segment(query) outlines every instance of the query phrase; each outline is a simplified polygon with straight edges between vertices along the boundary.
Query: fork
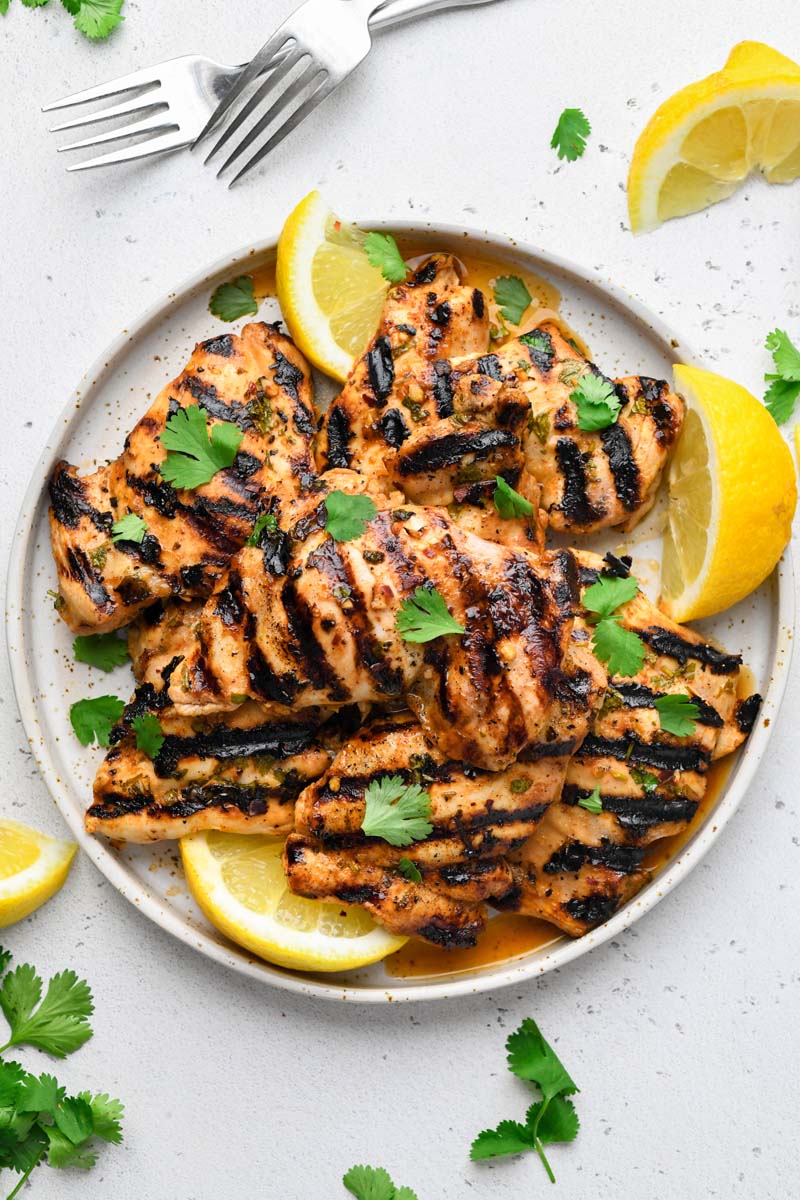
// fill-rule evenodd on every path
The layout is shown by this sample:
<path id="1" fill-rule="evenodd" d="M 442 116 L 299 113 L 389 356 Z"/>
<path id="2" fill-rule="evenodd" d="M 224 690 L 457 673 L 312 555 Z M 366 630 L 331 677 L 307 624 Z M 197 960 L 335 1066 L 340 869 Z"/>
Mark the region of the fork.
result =
<path id="1" fill-rule="evenodd" d="M 146 138 L 132 145 L 70 165 L 67 171 L 77 171 L 135 160 L 180 149 L 195 143 L 222 101 L 248 65 L 227 65 L 199 55 L 183 55 L 75 93 L 44 106 L 42 112 L 50 112 L 94 101 L 108 100 L 125 93 L 136 93 L 117 103 L 74 118 L 52 127 L 51 132 L 60 132 L 122 117 L 131 117 L 130 121 L 108 131 L 57 148 L 59 152 L 86 149 L 145 134 Z M 381 30 L 422 15 L 445 9 L 491 3 L 495 0 L 387 0 L 370 18 L 370 29 Z M 270 72 L 283 60 L 281 55 L 266 63 L 265 71 Z"/>
<path id="2" fill-rule="evenodd" d="M 217 172 L 218 177 L 237 161 L 273 123 L 278 123 L 267 139 L 230 180 L 229 187 L 251 170 L 351 74 L 367 55 L 371 47 L 369 20 L 386 0 L 305 0 L 264 44 L 218 106 L 197 139 L 196 147 L 231 115 L 237 102 L 278 55 L 283 60 L 256 89 L 227 126 L 205 159 L 207 164 L 251 117 L 258 119 L 243 134 Z M 418 7 L 414 0 L 408 0 L 408 12 Z"/>

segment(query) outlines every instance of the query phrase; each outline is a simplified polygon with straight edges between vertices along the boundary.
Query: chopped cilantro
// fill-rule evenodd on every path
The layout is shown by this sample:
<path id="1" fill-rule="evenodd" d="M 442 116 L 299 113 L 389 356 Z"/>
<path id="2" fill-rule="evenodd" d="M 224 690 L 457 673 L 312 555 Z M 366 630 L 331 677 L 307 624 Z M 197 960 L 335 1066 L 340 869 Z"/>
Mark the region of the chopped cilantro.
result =
<path id="1" fill-rule="evenodd" d="M 522 279 L 516 276 L 503 276 L 496 279 L 493 288 L 493 296 L 500 313 L 504 319 L 514 325 L 519 325 L 525 312 L 532 302 L 532 297 L 526 285 Z"/>
<path id="2" fill-rule="evenodd" d="M 136 716 L 131 723 L 131 729 L 135 735 L 136 747 L 152 759 L 156 758 L 164 742 L 165 737 L 158 719 L 152 712 Z"/>
<path id="3" fill-rule="evenodd" d="M 570 399 L 575 403 L 578 414 L 578 426 L 581 430 L 591 432 L 605 428 L 615 423 L 618 418 L 622 405 L 610 381 L 599 376 L 590 373 L 582 376 L 577 385 L 570 395 Z"/>
<path id="4" fill-rule="evenodd" d="M 406 857 L 402 857 L 398 863 L 398 868 L 401 874 L 409 881 L 418 883 L 422 881 L 422 874 L 414 862 Z"/>
<path id="5" fill-rule="evenodd" d="M 495 508 L 499 516 L 503 519 L 509 519 L 527 516 L 533 513 L 533 506 L 529 501 L 510 486 L 502 476 L 498 475 L 494 478 L 496 485 L 493 499 Z"/>
<path id="6" fill-rule="evenodd" d="M 199 405 L 190 405 L 173 414 L 169 419 L 161 436 L 161 443 L 169 453 L 159 467 L 162 477 L 176 488 L 191 490 L 209 482 L 218 471 L 231 466 L 235 458 L 243 435 L 233 423 L 222 421 L 214 423 L 209 437 L 207 416 Z"/>
<path id="7" fill-rule="evenodd" d="M 123 701 L 112 695 L 103 695 L 77 701 L 71 705 L 69 714 L 72 727 L 81 744 L 88 746 L 96 740 L 100 746 L 107 747 L 110 743 L 110 732 L 121 716 L 125 706 Z"/>
<path id="8" fill-rule="evenodd" d="M 107 673 L 129 660 L 129 655 L 126 641 L 117 637 L 115 633 L 79 636 L 74 639 L 73 646 L 73 652 L 76 660 L 97 667 Z"/>
<path id="9" fill-rule="evenodd" d="M 688 694 L 674 693 L 669 693 L 655 699 L 655 707 L 658 713 L 661 729 L 678 737 L 689 736 L 694 732 L 699 711 L 698 705 L 692 700 Z"/>
<path id="10" fill-rule="evenodd" d="M 383 277 L 390 283 L 399 284 L 406 279 L 408 269 L 403 259 L 395 240 L 391 235 L 374 232 L 369 232 L 364 239 L 364 250 L 371 265 L 382 272 Z"/>
<path id="11" fill-rule="evenodd" d="M 324 501 L 327 515 L 325 529 L 335 541 L 344 542 L 358 538 L 364 533 L 366 525 L 377 513 L 377 507 L 371 498 L 363 494 L 353 495 L 338 490 L 329 493 Z"/>
<path id="12" fill-rule="evenodd" d="M 464 634 L 465 628 L 450 613 L 440 592 L 434 588 L 418 587 L 412 596 L 403 601 L 396 618 L 396 627 L 405 641 L 416 643 L 425 643 L 438 637 L 453 634 Z"/>
<path id="13" fill-rule="evenodd" d="M 253 529 L 246 542 L 246 546 L 255 547 L 259 545 L 262 533 L 267 530 L 271 533 L 277 532 L 278 526 L 277 518 L 272 513 L 260 513 L 256 520 Z"/>
<path id="14" fill-rule="evenodd" d="M 147 532 L 147 526 L 142 517 L 134 513 L 130 512 L 113 523 L 111 531 L 111 542 L 127 541 L 138 544 L 142 543 Z"/>

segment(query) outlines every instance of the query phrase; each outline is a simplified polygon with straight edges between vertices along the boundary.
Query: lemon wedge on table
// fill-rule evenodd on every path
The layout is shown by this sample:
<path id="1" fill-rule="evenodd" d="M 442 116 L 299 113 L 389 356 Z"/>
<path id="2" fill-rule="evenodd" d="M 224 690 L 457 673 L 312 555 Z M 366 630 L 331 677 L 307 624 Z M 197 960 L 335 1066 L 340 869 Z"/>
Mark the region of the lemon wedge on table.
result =
<path id="1" fill-rule="evenodd" d="M 362 353 L 377 327 L 389 285 L 379 270 L 370 264 L 363 249 L 363 234 L 341 221 L 328 208 L 319 192 L 313 190 L 295 208 L 286 220 L 278 242 L 276 277 L 278 302 L 291 334 L 301 352 L 321 370 L 341 381 L 345 380 L 356 357 Z"/>
<path id="2" fill-rule="evenodd" d="M 664 539 L 661 606 L 673 619 L 683 622 L 720 612 L 753 592 L 773 570 L 789 540 L 797 496 L 796 476 L 790 450 L 766 408 L 745 388 L 721 376 L 699 368 L 681 365 L 675 367 L 675 387 L 688 404 L 682 433 L 670 465 L 668 527 Z"/>
<path id="3" fill-rule="evenodd" d="M 64 883 L 77 848 L 76 844 L 49 837 L 21 823 L 0 817 L 0 927 L 5 927 L 24 918 L 44 904 Z"/>
<path id="4" fill-rule="evenodd" d="M 245 835 L 204 831 L 181 838 L 181 852 L 188 885 L 201 910 L 220 932 L 260 957 L 284 967 L 313 971 L 343 971 L 376 962 L 401 947 L 408 939 L 388 934 L 361 908 L 306 899 L 289 892 L 282 864 L 283 840 L 260 835 Z"/>
<path id="5" fill-rule="evenodd" d="M 666 220 L 701 210 L 731 195 L 754 169 L 760 169 L 769 183 L 788 183 L 800 177 L 800 65 L 761 42 L 742 42 L 733 49 L 723 69 L 682 89 L 662 104 L 639 137 L 633 154 L 628 181 L 628 198 L 631 227 L 634 233 L 652 230 Z"/>

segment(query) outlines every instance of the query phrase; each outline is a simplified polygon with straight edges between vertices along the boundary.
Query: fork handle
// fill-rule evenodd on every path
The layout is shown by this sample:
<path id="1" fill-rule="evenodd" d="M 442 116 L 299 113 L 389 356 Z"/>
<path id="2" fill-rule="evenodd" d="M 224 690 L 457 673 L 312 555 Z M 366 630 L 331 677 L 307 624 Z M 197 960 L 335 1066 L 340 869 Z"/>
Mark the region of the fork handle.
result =
<path id="1" fill-rule="evenodd" d="M 479 5 L 496 2 L 494 0 L 388 0 L 370 19 L 370 28 L 374 30 L 385 28 L 409 20 L 414 17 L 448 9 Z"/>

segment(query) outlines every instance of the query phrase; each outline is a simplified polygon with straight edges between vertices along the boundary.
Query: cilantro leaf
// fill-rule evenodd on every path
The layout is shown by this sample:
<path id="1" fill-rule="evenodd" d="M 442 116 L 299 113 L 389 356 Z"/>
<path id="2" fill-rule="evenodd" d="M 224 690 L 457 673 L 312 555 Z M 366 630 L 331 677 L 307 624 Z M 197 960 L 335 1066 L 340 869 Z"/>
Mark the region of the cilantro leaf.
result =
<path id="1" fill-rule="evenodd" d="M 73 646 L 74 660 L 86 663 L 108 672 L 128 661 L 129 655 L 126 641 L 117 637 L 115 633 L 79 636 L 74 639 Z"/>
<path id="2" fill-rule="evenodd" d="M 141 544 L 147 532 L 147 525 L 143 518 L 137 514 L 130 512 L 113 523 L 111 531 L 111 538 L 112 542 L 128 541 L 137 544 Z"/>
<path id="3" fill-rule="evenodd" d="M 329 493 L 324 501 L 327 515 L 325 529 L 335 541 L 344 542 L 360 537 L 364 532 L 366 525 L 377 513 L 377 507 L 370 497 L 363 495 L 352 495 L 338 490 Z"/>
<path id="4" fill-rule="evenodd" d="M 352 1167 L 344 1176 L 342 1181 L 346 1189 L 359 1200 L 395 1200 L 396 1191 L 390 1176 L 384 1169 L 358 1165 Z"/>
<path id="5" fill-rule="evenodd" d="M 678 737 L 689 736 L 694 732 L 699 711 L 699 706 L 686 694 L 672 693 L 656 698 L 655 707 L 658 713 L 661 729 Z"/>
<path id="6" fill-rule="evenodd" d="M 94 40 L 106 38 L 119 23 L 125 19 L 120 13 L 124 0 L 81 0 L 80 7 L 75 15 L 74 22 L 76 29 L 90 39 Z"/>
<path id="7" fill-rule="evenodd" d="M 232 423 L 223 421 L 214 424 L 209 438 L 207 417 L 199 405 L 190 405 L 170 416 L 161 435 L 161 443 L 169 453 L 159 467 L 162 477 L 177 488 L 191 490 L 209 482 L 218 471 L 232 466 L 244 434 Z"/>
<path id="8" fill-rule="evenodd" d="M 511 487 L 501 475 L 496 475 L 495 480 L 496 485 L 493 499 L 495 508 L 499 516 L 503 519 L 508 519 L 530 515 L 533 511 L 533 505 L 524 497 Z"/>
<path id="9" fill-rule="evenodd" d="M 102 1093 L 92 1096 L 87 1092 L 78 1093 L 78 1099 L 82 1100 L 89 1105 L 92 1115 L 94 1135 L 110 1143 L 119 1144 L 122 1140 L 121 1119 L 124 1112 L 124 1106 L 119 1100 L 111 1099 L 107 1093 Z"/>
<path id="10" fill-rule="evenodd" d="M 62 6 L 73 16 L 77 14 L 81 6 L 81 0 L 61 0 Z"/>
<path id="11" fill-rule="evenodd" d="M 765 379 L 770 385 L 764 397 L 765 405 L 778 424 L 782 424 L 793 415 L 797 400 L 800 395 L 800 350 L 794 345 L 786 332 L 777 328 L 767 335 L 765 347 L 772 355 L 776 373 L 765 374 Z"/>
<path id="12" fill-rule="evenodd" d="M 544 1098 L 548 1100 L 559 1094 L 570 1094 L 579 1090 L 544 1037 L 533 1019 L 527 1017 L 517 1030 L 510 1035 L 506 1043 L 508 1069 L 518 1077 L 537 1084 Z"/>
<path id="13" fill-rule="evenodd" d="M 422 874 L 414 862 L 406 857 L 401 857 L 398 863 L 398 868 L 401 874 L 409 881 L 418 883 L 422 881 Z"/>
<path id="14" fill-rule="evenodd" d="M 50 1 L 48 0 L 22 0 L 23 6 L 30 8 L 42 7 Z"/>
<path id="15" fill-rule="evenodd" d="M 47 1146 L 47 1141 L 41 1125 L 34 1121 L 26 1135 L 18 1125 L 18 1121 L 13 1121 L 16 1127 L 16 1133 L 20 1140 L 4 1148 L 4 1160 L 1 1165 L 10 1167 L 21 1174 L 28 1176 L 42 1158 Z"/>
<path id="16" fill-rule="evenodd" d="M 278 526 L 278 522 L 276 517 L 270 513 L 262 513 L 257 517 L 252 531 L 245 544 L 252 547 L 258 547 L 259 545 L 262 533 L 267 530 L 271 533 L 277 532 Z"/>
<path id="17" fill-rule="evenodd" d="M 11 952 L 0 946 L 0 976 L 4 973 L 10 963 L 12 956 Z"/>
<path id="18" fill-rule="evenodd" d="M 87 746 L 96 740 L 100 746 L 108 747 L 111 730 L 121 716 L 125 706 L 123 701 L 112 695 L 104 695 L 84 699 L 73 703 L 70 708 L 70 721 L 75 733 L 82 745 Z"/>
<path id="19" fill-rule="evenodd" d="M 519 325 L 525 312 L 532 302 L 532 297 L 525 283 L 521 278 L 514 276 L 503 276 L 496 279 L 493 288 L 494 299 L 503 318 L 514 325 Z"/>
<path id="20" fill-rule="evenodd" d="M 16 1107 L 19 1112 L 29 1113 L 52 1112 L 63 1098 L 65 1090 L 59 1086 L 54 1076 L 43 1074 L 39 1077 L 32 1075 L 27 1075 L 16 1101 Z"/>
<path id="21" fill-rule="evenodd" d="M 438 637 L 450 634 L 464 634 L 465 628 L 450 613 L 442 596 L 435 588 L 418 587 L 412 596 L 402 602 L 396 618 L 396 626 L 404 640 L 414 643 L 425 643 Z"/>
<path id="22" fill-rule="evenodd" d="M 92 995 L 87 983 L 70 970 L 62 971 L 51 978 L 41 1004 L 42 981 L 31 964 L 22 964 L 4 977 L 0 994 L 0 1007 L 11 1029 L 11 1037 L 6 1045 L 30 1045 L 46 1051 L 55 1057 L 64 1057 L 84 1044 L 93 1035 L 88 1019 L 94 1009 Z"/>
<path id="23" fill-rule="evenodd" d="M 137 748 L 142 751 L 152 759 L 156 758 L 165 740 L 165 736 L 157 717 L 152 713 L 145 713 L 135 717 L 131 723 L 131 728 L 135 736 Z"/>
<path id="24" fill-rule="evenodd" d="M 86 1148 L 86 1141 L 75 1144 L 56 1126 L 47 1125 L 43 1128 L 49 1144 L 48 1153 L 48 1163 L 51 1167 L 60 1168 L 77 1167 L 75 1168 L 89 1169 L 94 1166 L 97 1160 L 97 1153 Z"/>
<path id="25" fill-rule="evenodd" d="M 394 1200 L 418 1200 L 417 1194 L 411 1189 L 405 1186 L 401 1186 L 395 1190 Z"/>
<path id="26" fill-rule="evenodd" d="M 76 1146 L 85 1141 L 92 1135 L 94 1128 L 91 1106 L 85 1100 L 79 1097 L 66 1097 L 55 1109 L 53 1114 L 55 1123 L 60 1132 Z"/>
<path id="27" fill-rule="evenodd" d="M 589 796 L 579 799 L 577 803 L 582 808 L 591 813 L 596 815 L 603 812 L 603 806 L 601 798 L 599 786 L 596 786 Z"/>
<path id="28" fill-rule="evenodd" d="M 576 388 L 571 392 L 570 397 L 577 407 L 579 429 L 591 432 L 606 428 L 617 421 L 622 404 L 610 381 L 599 376 L 590 373 L 581 377 Z"/>
<path id="29" fill-rule="evenodd" d="M 602 618 L 594 628 L 592 648 L 598 659 L 606 665 L 610 674 L 625 677 L 635 676 L 641 670 L 646 653 L 644 643 L 636 633 L 621 626 L 617 618 Z"/>
<path id="30" fill-rule="evenodd" d="M 767 336 L 766 343 L 766 348 L 772 355 L 777 374 L 784 380 L 796 382 L 800 382 L 800 349 L 794 346 L 786 331 L 776 329 Z"/>
<path id="31" fill-rule="evenodd" d="M 783 424 L 793 415 L 798 396 L 800 396 L 800 383 L 771 376 L 766 376 L 765 379 L 771 379 L 771 383 L 764 396 L 764 404 L 775 420 L 777 424 Z"/>
<path id="32" fill-rule="evenodd" d="M 395 240 L 391 235 L 374 232 L 369 232 L 366 236 L 363 244 L 368 260 L 372 266 L 381 271 L 384 279 L 393 284 L 402 283 L 406 278 L 408 270 Z"/>
<path id="33" fill-rule="evenodd" d="M 218 286 L 212 294 L 208 306 L 211 313 L 223 321 L 230 322 L 237 320 L 247 315 L 257 315 L 259 307 L 254 295 L 254 282 L 251 276 L 243 275 L 231 282 L 226 282 Z"/>
<path id="34" fill-rule="evenodd" d="M 0 1109 L 15 1107 L 27 1076 L 23 1067 L 15 1061 L 0 1060 Z"/>
<path id="35" fill-rule="evenodd" d="M 511 1120 L 505 1120 L 500 1122 L 496 1129 L 483 1131 L 474 1139 L 470 1151 L 471 1161 L 479 1161 L 495 1157 L 518 1154 L 535 1147 L 535 1138 L 527 1125 Z"/>
<path id="36" fill-rule="evenodd" d="M 10 0 L 0 0 L 0 15 L 4 15 L 7 13 L 10 2 Z"/>
<path id="37" fill-rule="evenodd" d="M 621 578 L 603 572 L 592 585 L 586 589 L 583 598 L 583 604 L 586 609 L 601 618 L 611 617 L 618 608 L 632 600 L 639 590 L 638 580 L 632 576 Z"/>
<path id="38" fill-rule="evenodd" d="M 371 782 L 365 792 L 365 813 L 361 825 L 362 830 L 367 836 L 380 837 L 392 846 L 403 847 L 424 839 L 431 833 L 433 826 L 429 820 L 431 809 L 431 796 L 416 784 L 407 785 L 401 777 L 387 775 Z"/>
<path id="39" fill-rule="evenodd" d="M 651 773 L 640 769 L 636 767 L 630 767 L 629 773 L 634 783 L 641 787 L 645 794 L 649 794 L 657 789 L 659 781 L 657 777 Z"/>
<path id="40" fill-rule="evenodd" d="M 592 131 L 590 123 L 582 111 L 577 108 L 565 108 L 559 118 L 550 143 L 551 147 L 557 150 L 559 159 L 565 159 L 573 161 L 582 156 L 585 150 L 586 139 Z"/>

